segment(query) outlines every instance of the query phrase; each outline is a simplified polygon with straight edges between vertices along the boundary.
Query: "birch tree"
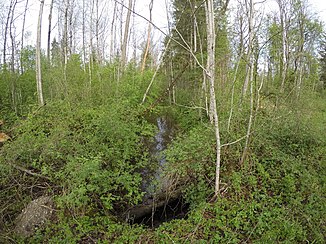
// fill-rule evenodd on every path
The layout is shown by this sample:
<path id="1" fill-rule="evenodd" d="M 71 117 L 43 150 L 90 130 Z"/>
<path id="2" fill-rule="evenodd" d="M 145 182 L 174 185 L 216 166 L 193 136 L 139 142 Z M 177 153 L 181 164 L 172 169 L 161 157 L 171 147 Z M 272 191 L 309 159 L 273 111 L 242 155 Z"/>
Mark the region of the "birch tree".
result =
<path id="1" fill-rule="evenodd" d="M 6 56 L 7 44 L 8 28 L 9 30 L 11 16 L 13 13 L 13 9 L 16 4 L 17 1 L 15 0 L 11 0 L 10 3 L 6 19 L 6 22 L 4 31 L 4 35 L 3 52 L 3 64 L 6 64 Z"/>
<path id="2" fill-rule="evenodd" d="M 125 26 L 123 40 L 121 50 L 121 64 L 122 70 L 124 69 L 127 59 L 127 47 L 129 35 L 129 29 L 131 16 L 132 4 L 133 1 L 131 0 L 129 0 L 128 9 L 127 13 Z"/>
<path id="3" fill-rule="evenodd" d="M 254 5 L 253 0 L 245 0 L 246 10 L 248 14 L 248 30 L 249 38 L 248 42 L 247 55 L 246 74 L 242 92 L 242 95 L 245 96 L 247 92 L 248 88 L 248 87 L 252 81 L 253 73 L 253 46 L 254 32 L 253 27 L 254 29 Z"/>
<path id="4" fill-rule="evenodd" d="M 288 18 L 289 10 L 287 7 L 288 5 L 288 0 L 276 0 L 279 7 L 280 19 L 280 23 L 282 39 L 281 48 L 282 48 L 280 62 L 280 71 L 281 88 L 281 92 L 285 91 L 284 90 L 285 83 L 288 67 L 289 62 L 288 58 L 289 48 L 288 38 L 289 20 Z"/>
<path id="5" fill-rule="evenodd" d="M 152 14 L 153 4 L 153 0 L 151 0 L 150 4 L 149 5 L 150 21 L 148 24 L 148 26 L 147 41 L 145 51 L 142 63 L 141 71 L 143 74 L 144 68 L 145 70 L 146 61 L 150 46 L 151 38 L 151 29 L 152 23 L 151 25 L 152 19 Z"/>
<path id="6" fill-rule="evenodd" d="M 37 88 L 38 102 L 40 106 L 44 106 L 43 92 L 42 85 L 41 66 L 41 35 L 42 19 L 44 3 L 44 0 L 41 0 L 40 2 L 40 6 L 38 19 L 37 30 L 37 34 L 36 53 L 36 76 Z"/>
<path id="7" fill-rule="evenodd" d="M 64 4 L 64 21 L 63 38 L 63 45 L 64 63 L 64 76 L 65 82 L 67 79 L 67 73 L 66 75 L 67 70 L 68 54 L 68 14 L 70 2 L 70 0 L 65 0 Z"/>
<path id="8" fill-rule="evenodd" d="M 49 64 L 50 62 L 50 58 L 51 42 L 52 22 L 52 18 L 53 4 L 53 0 L 51 0 L 50 6 L 50 10 L 48 20 L 49 21 L 48 30 L 47 47 L 47 57 Z"/>
<path id="9" fill-rule="evenodd" d="M 210 106 L 211 104 L 210 113 L 212 114 L 214 127 L 215 131 L 216 145 L 216 162 L 215 183 L 215 196 L 219 195 L 220 172 L 221 156 L 221 147 L 219 127 L 219 122 L 216 104 L 215 89 L 215 41 L 216 39 L 214 19 L 214 4 L 213 0 L 207 0 L 206 4 L 207 28 L 207 52 L 208 52 L 206 73 L 210 86 Z"/>
<path id="10" fill-rule="evenodd" d="M 245 96 L 247 91 L 248 85 L 250 86 L 250 111 L 249 120 L 247 128 L 246 139 L 243 151 L 240 162 L 240 164 L 243 164 L 248 150 L 250 139 L 251 130 L 253 121 L 254 98 L 253 89 L 254 83 L 253 85 L 254 67 L 254 56 L 253 45 L 255 33 L 254 32 L 254 19 L 255 13 L 253 0 L 249 0 L 249 2 L 246 0 L 246 2 L 245 2 L 248 15 L 248 30 L 249 34 L 248 49 L 247 56 L 246 73 L 245 80 L 243 88 L 243 96 Z"/>
<path id="11" fill-rule="evenodd" d="M 21 40 L 21 48 L 20 65 L 21 73 L 25 72 L 24 71 L 23 68 L 22 51 L 24 47 L 24 35 L 25 31 L 26 15 L 28 7 L 29 0 L 26 0 L 24 12 L 23 19 L 22 29 Z"/>

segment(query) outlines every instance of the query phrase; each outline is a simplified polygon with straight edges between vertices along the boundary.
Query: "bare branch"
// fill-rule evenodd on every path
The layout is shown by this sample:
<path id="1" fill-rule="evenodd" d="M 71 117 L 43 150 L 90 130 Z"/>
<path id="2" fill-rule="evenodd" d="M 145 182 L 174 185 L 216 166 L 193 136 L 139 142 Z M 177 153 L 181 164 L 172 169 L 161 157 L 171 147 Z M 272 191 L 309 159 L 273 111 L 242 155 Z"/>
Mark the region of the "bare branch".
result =
<path id="1" fill-rule="evenodd" d="M 171 36 L 166 33 L 160 28 L 152 22 L 152 21 L 136 12 L 132 9 L 129 8 L 122 3 L 116 0 L 113 0 L 120 5 L 124 8 L 125 8 L 129 11 L 130 11 L 137 16 L 143 19 L 149 23 L 156 29 L 163 34 L 163 35 L 172 40 L 187 51 L 192 55 L 196 62 L 200 67 L 202 69 L 207 73 L 207 71 L 205 68 L 199 61 L 193 52 L 189 48 L 178 41 Z"/>
<path id="2" fill-rule="evenodd" d="M 34 176 L 48 180 L 49 180 L 51 179 L 47 177 L 37 173 L 35 173 L 32 171 L 25 168 L 21 166 L 15 165 L 17 164 L 9 163 L 9 165 L 16 169 L 24 172 L 30 175 Z"/>

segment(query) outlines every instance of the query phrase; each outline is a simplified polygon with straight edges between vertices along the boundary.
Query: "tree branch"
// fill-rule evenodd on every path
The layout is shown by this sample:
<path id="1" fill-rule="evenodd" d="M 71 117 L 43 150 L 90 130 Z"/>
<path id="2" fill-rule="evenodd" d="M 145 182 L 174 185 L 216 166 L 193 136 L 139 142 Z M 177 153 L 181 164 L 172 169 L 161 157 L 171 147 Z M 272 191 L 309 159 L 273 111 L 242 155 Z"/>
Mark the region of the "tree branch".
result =
<path id="1" fill-rule="evenodd" d="M 32 171 L 25 168 L 12 163 L 9 163 L 9 165 L 16 169 L 24 172 L 30 175 L 41 178 L 48 180 L 49 180 L 51 179 L 47 177 L 37 173 L 35 173 Z"/>

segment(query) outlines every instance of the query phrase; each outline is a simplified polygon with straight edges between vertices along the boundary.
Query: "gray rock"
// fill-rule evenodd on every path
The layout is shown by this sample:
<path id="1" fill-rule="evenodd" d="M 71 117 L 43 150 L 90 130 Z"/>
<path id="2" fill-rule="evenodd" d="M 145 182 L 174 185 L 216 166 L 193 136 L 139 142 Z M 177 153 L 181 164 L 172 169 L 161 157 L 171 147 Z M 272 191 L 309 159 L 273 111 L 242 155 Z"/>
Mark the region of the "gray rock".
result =
<path id="1" fill-rule="evenodd" d="M 43 196 L 36 199 L 29 203 L 19 216 L 17 217 L 16 222 L 15 232 L 19 235 L 26 237 L 32 236 L 37 228 L 42 227 L 51 217 L 53 213 L 54 209 L 54 204 L 52 198 L 48 196 Z"/>

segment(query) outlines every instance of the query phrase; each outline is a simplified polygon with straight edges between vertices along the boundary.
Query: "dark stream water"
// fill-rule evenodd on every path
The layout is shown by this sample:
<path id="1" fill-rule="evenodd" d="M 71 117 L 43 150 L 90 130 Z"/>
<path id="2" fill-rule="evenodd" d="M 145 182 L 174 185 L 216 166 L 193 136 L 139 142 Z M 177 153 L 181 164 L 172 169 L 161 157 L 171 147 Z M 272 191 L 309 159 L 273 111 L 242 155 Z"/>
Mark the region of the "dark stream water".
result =
<path id="1" fill-rule="evenodd" d="M 146 169 L 142 172 L 144 181 L 143 179 L 142 189 L 145 193 L 144 201 L 163 190 L 159 188 L 164 188 L 166 184 L 164 181 L 163 172 L 164 166 L 166 163 L 166 158 L 164 154 L 164 151 L 173 138 L 175 133 L 173 121 L 167 117 L 158 117 L 155 122 L 158 130 L 153 139 L 148 145 L 151 157 L 151 165 L 150 169 Z"/>
<path id="2" fill-rule="evenodd" d="M 169 185 L 169 181 L 164 176 L 164 167 L 166 164 L 166 158 L 164 154 L 164 151 L 171 142 L 175 134 L 175 125 L 173 120 L 167 116 L 164 116 L 156 118 L 156 123 L 158 130 L 152 142 L 148 144 L 152 160 L 151 164 L 153 165 L 152 169 L 145 169 L 143 172 L 143 179 L 142 189 L 145 193 L 143 200 L 143 204 L 153 204 L 155 196 L 165 191 Z M 138 219 L 134 219 L 134 223 L 144 224 L 153 228 L 158 226 L 164 222 L 179 218 L 183 218 L 188 210 L 188 205 L 184 203 L 184 201 L 182 197 L 166 202 L 163 207 L 158 207 L 149 214 L 147 214 Z"/>

